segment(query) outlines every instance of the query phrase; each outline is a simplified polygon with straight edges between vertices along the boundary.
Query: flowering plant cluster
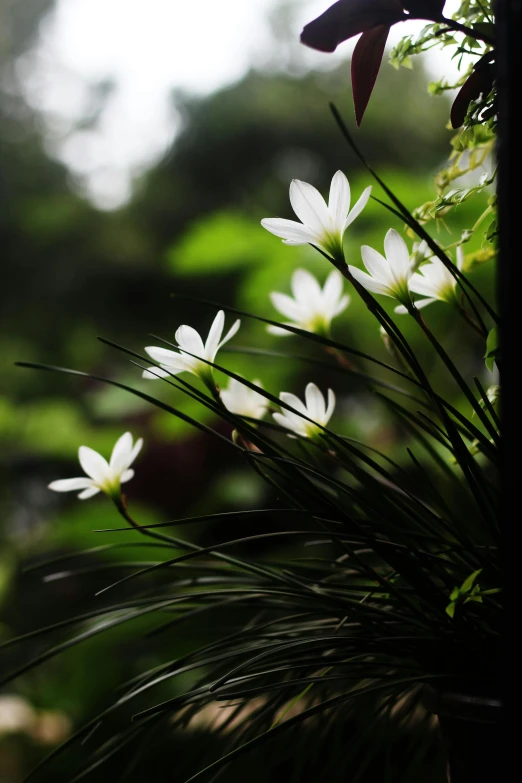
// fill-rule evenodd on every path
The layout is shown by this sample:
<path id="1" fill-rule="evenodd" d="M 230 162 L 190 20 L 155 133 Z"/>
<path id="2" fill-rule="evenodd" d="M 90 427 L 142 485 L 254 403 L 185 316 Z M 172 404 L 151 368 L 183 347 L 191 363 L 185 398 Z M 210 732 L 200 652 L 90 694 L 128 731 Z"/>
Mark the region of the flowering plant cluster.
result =
<path id="1" fill-rule="evenodd" d="M 436 736 L 432 717 L 422 698 L 427 688 L 455 688 L 496 706 L 502 575 L 498 554 L 498 450 L 500 439 L 497 380 L 488 388 L 458 363 L 421 312 L 430 304 L 472 332 L 484 372 L 500 372 L 501 358 L 495 335 L 499 320 L 493 306 L 466 272 L 465 236 L 444 248 L 367 164 L 367 170 L 388 197 L 387 207 L 394 220 L 378 248 L 362 245 L 359 256 L 345 254 L 345 237 L 369 202 L 373 185 L 365 188 L 353 207 L 349 179 L 339 170 L 332 177 L 328 203 L 313 185 L 294 179 L 290 185 L 290 205 L 300 222 L 278 217 L 261 219 L 262 227 L 291 246 L 309 244 L 322 256 L 326 273 L 322 283 L 306 269 L 291 267 L 292 248 L 288 248 L 290 293 L 265 292 L 279 320 L 257 317 L 275 337 L 299 338 L 315 350 L 304 386 L 291 392 L 272 388 L 269 378 L 250 380 L 226 368 L 225 345 L 238 334 L 242 322 L 235 320 L 225 335 L 225 309 L 218 309 L 206 338 L 188 324 L 177 327 L 173 343 L 144 347 L 145 356 L 123 348 L 141 368 L 144 385 L 133 389 L 111 379 L 102 379 L 226 442 L 275 491 L 275 507 L 141 525 L 121 489 L 138 470 L 143 441 L 126 432 L 115 444 L 109 461 L 85 445 L 79 448 L 79 460 L 86 477 L 56 479 L 48 487 L 55 492 L 79 491 L 82 501 L 102 491 L 114 502 L 128 529 L 167 555 L 107 585 L 106 591 L 126 582 L 125 600 L 102 609 L 103 620 L 89 628 L 88 634 L 102 633 L 109 624 L 169 612 L 173 619 L 159 629 L 171 629 L 204 613 L 226 618 L 231 627 L 187 653 L 152 667 L 127 685 L 114 707 L 136 705 L 131 725 L 124 722 L 110 740 L 118 748 L 160 725 L 182 731 L 217 703 L 229 712 L 216 731 L 226 743 L 226 752 L 216 760 L 205 759 L 190 780 L 219 772 L 239 755 L 298 727 L 309 718 L 333 755 L 329 779 L 345 780 L 346 763 L 361 764 L 361 753 L 372 754 L 374 738 L 394 725 L 421 744 L 402 780 L 420 780 L 417 764 L 424 758 L 422 741 Z M 308 43 L 332 50 L 340 41 L 363 31 L 364 46 L 370 46 L 375 31 L 413 15 L 446 24 L 441 3 L 340 1 L 305 30 Z M 363 443 L 345 434 L 345 420 L 351 414 L 347 392 L 356 384 L 389 412 L 405 446 L 400 460 L 375 443 Z M 169 528 L 225 516 L 262 524 L 262 532 L 204 547 L 172 534 Z M 354 348 L 346 332 L 333 339 L 334 321 L 359 297 L 389 353 L 385 360 Z M 295 555 L 272 561 L 230 554 L 229 547 L 262 541 L 293 543 Z M 229 426 L 226 435 L 177 410 L 174 400 L 182 392 Z M 364 717 L 371 729 L 359 744 L 343 742 L 350 721 Z M 110 710 L 96 717 L 84 730 L 102 735 Z M 430 366 L 413 350 L 412 332 L 428 346 Z M 152 397 L 153 380 L 167 384 L 168 401 Z M 108 744 L 100 741 L 94 752 L 93 767 L 104 763 Z M 337 110 L 333 112 L 345 139 L 364 162 Z M 166 700 L 158 699 L 156 687 L 179 683 Z M 325 368 L 340 380 L 333 390 L 320 377 Z M 84 640 L 85 630 L 70 639 L 71 646 Z M 336 38 L 331 40 L 331 19 L 337 20 Z M 11 673 L 11 678 L 27 670 L 36 660 Z"/>

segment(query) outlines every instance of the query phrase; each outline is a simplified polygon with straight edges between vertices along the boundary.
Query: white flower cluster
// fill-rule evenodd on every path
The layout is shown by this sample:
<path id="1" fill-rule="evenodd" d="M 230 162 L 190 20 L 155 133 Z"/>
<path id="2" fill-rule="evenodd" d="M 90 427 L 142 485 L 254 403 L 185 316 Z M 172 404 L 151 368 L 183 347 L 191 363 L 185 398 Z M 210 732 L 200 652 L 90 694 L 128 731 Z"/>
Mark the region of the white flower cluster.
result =
<path id="1" fill-rule="evenodd" d="M 371 187 L 366 188 L 351 211 L 351 190 L 346 176 L 339 170 L 332 179 L 328 205 L 313 185 L 295 179 L 290 185 L 290 202 L 300 222 L 276 218 L 261 220 L 262 226 L 291 245 L 311 244 L 330 256 L 335 265 L 347 270 L 347 275 L 370 292 L 391 297 L 399 302 L 396 312 L 405 313 L 438 300 L 448 302 L 456 297 L 456 277 L 436 256 L 430 257 L 426 243 L 415 244 L 411 257 L 404 239 L 393 229 L 388 230 L 384 242 L 385 255 L 366 245 L 360 249 L 366 272 L 345 263 L 343 239 L 347 229 L 365 207 L 371 194 Z M 280 292 L 271 292 L 270 298 L 274 307 L 288 320 L 279 326 L 269 326 L 268 331 L 279 336 L 291 334 L 283 325 L 328 336 L 332 320 L 346 309 L 350 300 L 343 292 L 341 272 L 333 270 L 322 287 L 311 273 L 303 269 L 296 269 L 291 280 L 292 297 Z M 205 342 L 193 326 L 181 325 L 175 333 L 177 351 L 155 346 L 146 347 L 145 351 L 156 364 L 142 372 L 145 379 L 167 378 L 186 371 L 197 376 L 216 394 L 216 387 L 213 377 L 213 366 L 219 349 L 237 333 L 241 323 L 237 319 L 223 338 L 225 314 L 221 309 L 215 317 Z M 52 482 L 48 487 L 56 492 L 80 491 L 79 498 L 86 499 L 101 491 L 116 499 L 120 497 L 120 485 L 132 478 L 135 472 L 130 468 L 142 446 L 142 438 L 134 443 L 128 431 L 116 442 L 109 463 L 95 451 L 85 446 L 79 448 L 79 460 L 86 476 Z M 279 397 L 284 407 L 273 413 L 273 419 L 293 437 L 316 438 L 327 425 L 335 409 L 335 394 L 328 388 L 327 399 L 313 382 L 306 385 L 304 402 L 292 393 L 281 392 Z M 269 404 L 259 380 L 253 381 L 254 389 L 232 378 L 227 389 L 220 391 L 220 400 L 226 409 L 237 416 L 260 420 L 268 412 Z M 457 269 L 462 269 L 464 257 L 460 246 L 457 250 Z M 412 293 L 427 297 L 414 303 Z"/>
<path id="2" fill-rule="evenodd" d="M 410 257 L 406 242 L 395 229 L 389 229 L 384 240 L 385 256 L 367 245 L 360 247 L 366 272 L 347 264 L 348 273 L 368 291 L 391 297 L 400 302 L 395 312 L 407 313 L 413 304 L 412 293 L 427 297 L 414 303 L 418 309 L 436 301 L 452 302 L 455 298 L 456 278 L 442 261 L 434 256 L 418 268 L 429 254 L 426 243 L 415 246 Z M 338 170 L 332 180 L 328 206 L 314 186 L 297 180 L 292 181 L 290 188 L 290 202 L 301 223 L 278 218 L 264 219 L 260 224 L 288 244 L 296 245 L 310 243 L 330 255 L 336 265 L 344 264 L 343 238 L 347 228 L 362 211 L 370 196 L 371 188 L 365 190 L 354 207 L 350 212 L 350 186 L 344 174 Z M 271 293 L 273 305 L 295 326 L 309 331 L 326 332 L 333 317 L 343 311 L 349 302 L 345 297 L 341 300 L 341 279 L 330 276 L 321 292 L 316 280 L 299 269 L 291 280 L 294 299 L 278 293 Z M 461 271 L 464 259 L 461 245 L 457 250 L 457 269 Z M 283 334 L 289 332 L 271 326 L 272 333 Z"/>

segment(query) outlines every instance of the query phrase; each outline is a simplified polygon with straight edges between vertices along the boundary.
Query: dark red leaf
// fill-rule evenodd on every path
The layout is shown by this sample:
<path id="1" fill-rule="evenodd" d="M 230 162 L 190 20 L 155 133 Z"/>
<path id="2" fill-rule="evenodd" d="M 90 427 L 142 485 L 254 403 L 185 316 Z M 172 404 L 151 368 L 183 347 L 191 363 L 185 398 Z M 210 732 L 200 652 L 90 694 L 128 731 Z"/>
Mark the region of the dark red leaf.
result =
<path id="1" fill-rule="evenodd" d="M 486 94 L 490 92 L 494 78 L 494 71 L 491 65 L 473 71 L 459 91 L 454 101 L 451 109 L 450 118 L 451 124 L 453 129 L 457 129 L 463 125 L 469 106 L 472 101 L 477 100 L 482 93 Z"/>
<path id="2" fill-rule="evenodd" d="M 360 125 L 374 87 L 381 63 L 390 28 L 386 25 L 380 25 L 363 33 L 357 43 L 352 56 L 351 69 L 353 95 L 357 125 Z"/>
<path id="3" fill-rule="evenodd" d="M 408 16 L 403 12 L 403 4 L 398 0 L 338 0 L 320 16 L 305 26 L 301 34 L 301 42 L 314 49 L 325 52 L 333 52 L 340 43 L 354 36 L 380 25 L 386 25 L 391 26 L 397 22 L 407 20 Z"/>

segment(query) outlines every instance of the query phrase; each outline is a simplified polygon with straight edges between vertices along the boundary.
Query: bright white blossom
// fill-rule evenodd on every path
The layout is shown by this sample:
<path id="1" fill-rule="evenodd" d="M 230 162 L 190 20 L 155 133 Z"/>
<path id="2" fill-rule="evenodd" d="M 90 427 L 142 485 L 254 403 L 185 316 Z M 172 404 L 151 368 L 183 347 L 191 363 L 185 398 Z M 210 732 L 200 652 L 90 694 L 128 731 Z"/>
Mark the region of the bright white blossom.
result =
<path id="1" fill-rule="evenodd" d="M 160 367 L 151 367 L 143 372 L 143 378 L 151 379 L 167 377 L 183 372 L 189 372 L 200 377 L 208 384 L 212 384 L 212 367 L 200 359 L 213 363 L 219 349 L 237 333 L 240 325 L 240 319 L 236 321 L 223 339 L 221 339 L 224 327 L 224 310 L 217 313 L 210 330 L 205 344 L 197 331 L 191 326 L 183 325 L 178 328 L 175 334 L 175 339 L 180 352 L 176 352 L 162 347 L 146 346 L 145 351 Z"/>
<path id="2" fill-rule="evenodd" d="M 457 283 L 456 279 L 442 261 L 434 255 L 429 261 L 421 266 L 417 272 L 413 274 L 409 281 L 409 291 L 428 297 L 415 303 L 417 309 L 424 307 L 438 300 L 450 303 L 455 300 Z M 464 261 L 462 246 L 457 247 L 457 268 L 461 271 Z M 395 311 L 401 313 L 407 312 L 406 308 L 398 307 Z"/>
<path id="3" fill-rule="evenodd" d="M 227 389 L 221 390 L 221 398 L 225 406 L 228 410 L 236 415 L 260 419 L 264 416 L 267 410 L 269 402 L 264 396 L 250 388 L 233 378 L 231 378 Z M 260 380 L 254 380 L 254 385 L 262 388 Z"/>
<path id="4" fill-rule="evenodd" d="M 350 301 L 347 295 L 342 295 L 343 284 L 341 275 L 336 269 L 331 272 L 322 289 L 314 276 L 308 271 L 298 268 L 293 274 L 291 281 L 291 288 L 293 297 L 277 292 L 271 292 L 270 298 L 274 307 L 281 313 L 290 320 L 286 323 L 304 330 L 321 334 L 328 333 L 332 319 L 339 314 L 346 308 Z M 269 332 L 279 335 L 287 335 L 292 333 L 278 327 L 271 325 L 267 327 Z"/>
<path id="5" fill-rule="evenodd" d="M 119 438 L 114 446 L 109 463 L 97 452 L 86 446 L 80 446 L 78 454 L 80 465 L 87 475 L 83 477 L 59 480 L 49 483 L 49 489 L 59 492 L 64 492 L 82 490 L 78 496 L 82 500 L 93 496 L 101 491 L 109 495 L 119 494 L 120 484 L 129 481 L 134 475 L 134 470 L 129 469 L 143 446 L 143 439 L 138 439 L 134 445 L 131 432 L 127 432 Z"/>
<path id="6" fill-rule="evenodd" d="M 398 300 L 404 305 L 412 303 L 408 285 L 411 277 L 415 270 L 418 260 L 415 256 L 411 259 L 406 243 L 399 233 L 391 228 L 387 233 L 384 241 L 385 257 L 371 247 L 365 245 L 361 247 L 362 258 L 368 274 L 355 267 L 349 266 L 349 270 L 355 279 L 370 292 L 385 295 Z"/>
<path id="7" fill-rule="evenodd" d="M 293 209 L 300 222 L 278 218 L 266 218 L 261 221 L 262 226 L 275 235 L 282 238 L 284 243 L 292 245 L 312 244 L 323 250 L 335 259 L 343 259 L 343 237 L 346 230 L 364 208 L 370 196 L 371 186 L 366 188 L 350 212 L 351 195 L 349 183 L 345 175 L 339 170 L 334 176 L 331 183 L 328 206 L 316 187 L 299 180 L 292 180 L 290 187 L 290 201 Z"/>
<path id="8" fill-rule="evenodd" d="M 325 427 L 332 415 L 335 405 L 335 396 L 333 391 L 329 388 L 327 402 L 322 393 L 314 383 L 309 383 L 305 390 L 305 404 L 296 395 L 285 392 L 280 393 L 280 400 L 293 408 L 295 412 L 282 408 L 280 413 L 274 413 L 273 416 L 277 423 L 298 435 L 305 437 L 313 437 L 321 433 L 321 427 Z M 302 417 L 307 416 L 312 422 Z"/>

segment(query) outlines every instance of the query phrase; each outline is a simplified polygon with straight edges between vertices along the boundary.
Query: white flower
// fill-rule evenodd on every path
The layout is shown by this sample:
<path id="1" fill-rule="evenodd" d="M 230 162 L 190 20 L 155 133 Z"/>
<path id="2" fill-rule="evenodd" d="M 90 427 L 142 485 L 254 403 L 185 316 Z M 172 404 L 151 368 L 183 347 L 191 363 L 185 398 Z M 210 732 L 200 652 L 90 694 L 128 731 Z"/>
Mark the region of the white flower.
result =
<path id="1" fill-rule="evenodd" d="M 348 296 L 342 296 L 342 276 L 337 270 L 333 270 L 328 277 L 322 289 L 313 275 L 308 271 L 298 268 L 293 274 L 291 281 L 291 287 L 294 298 L 278 292 L 272 292 L 270 296 L 272 303 L 276 309 L 289 319 L 289 325 L 298 327 L 304 330 L 324 334 L 328 332 L 332 319 L 343 311 L 350 301 Z M 267 327 L 269 332 L 279 335 L 289 335 L 288 331 L 272 325 Z"/>
<path id="2" fill-rule="evenodd" d="M 110 495 L 120 492 L 120 484 L 129 481 L 134 475 L 134 470 L 129 469 L 143 446 L 143 439 L 138 439 L 134 445 L 131 432 L 127 432 L 118 439 L 113 449 L 109 463 L 97 452 L 87 446 L 80 446 L 78 453 L 80 464 L 87 476 L 83 477 L 59 480 L 52 482 L 48 488 L 58 492 L 64 492 L 82 490 L 78 496 L 82 500 L 93 496 L 101 491 Z"/>
<path id="3" fill-rule="evenodd" d="M 227 389 L 221 390 L 221 398 L 226 408 L 231 412 L 237 415 L 260 419 L 265 415 L 268 407 L 268 400 L 262 395 L 233 378 L 231 378 Z M 262 388 L 259 379 L 252 382 L 258 387 Z"/>
<path id="4" fill-rule="evenodd" d="M 283 392 L 279 394 L 281 401 L 294 408 L 295 413 L 285 408 L 272 415 L 277 423 L 303 437 L 313 437 L 321 432 L 321 427 L 325 427 L 332 415 L 335 405 L 335 396 L 332 390 L 328 389 L 328 405 L 317 386 L 313 383 L 309 383 L 305 390 L 305 404 L 294 394 Z M 307 416 L 312 422 L 302 417 Z"/>
<path id="5" fill-rule="evenodd" d="M 349 265 L 349 270 L 355 279 L 370 292 L 386 295 L 401 301 L 404 305 L 409 304 L 411 300 L 408 285 L 409 280 L 415 269 L 417 262 L 416 258 L 410 259 L 409 252 L 405 241 L 396 230 L 390 229 L 387 233 L 384 241 L 385 257 L 371 247 L 365 245 L 361 247 L 362 260 L 369 274 Z"/>
<path id="6" fill-rule="evenodd" d="M 427 263 L 423 264 L 415 274 L 409 280 L 410 291 L 428 297 L 415 303 L 417 308 L 423 307 L 438 300 L 450 303 L 455 300 L 457 280 L 445 265 L 438 257 L 434 256 Z M 461 271 L 464 261 L 462 246 L 457 247 L 457 268 Z M 404 312 L 399 307 L 396 312 Z"/>
<path id="7" fill-rule="evenodd" d="M 205 345 L 197 330 L 187 325 L 180 326 L 175 333 L 175 339 L 180 351 L 179 353 L 162 347 L 146 347 L 145 351 L 161 368 L 151 367 L 143 372 L 143 378 L 151 379 L 167 377 L 182 372 L 190 372 L 200 377 L 207 383 L 212 383 L 212 367 L 199 359 L 213 363 L 219 349 L 237 333 L 240 325 L 240 319 L 236 321 L 223 339 L 221 339 L 224 327 L 224 313 L 221 309 L 217 314 L 211 327 Z"/>
<path id="8" fill-rule="evenodd" d="M 320 248 L 335 259 L 343 259 L 343 237 L 346 230 L 361 212 L 368 201 L 371 191 L 371 186 L 366 189 L 350 212 L 351 195 L 348 180 L 342 172 L 338 171 L 334 176 L 331 183 L 328 205 L 315 187 L 299 180 L 292 180 L 290 187 L 290 202 L 295 213 L 301 222 L 277 218 L 268 218 L 261 221 L 262 226 L 275 235 L 282 238 L 284 243 L 292 245 L 312 244 Z"/>
<path id="9" fill-rule="evenodd" d="M 412 253 L 410 261 L 413 271 L 417 271 L 418 268 L 422 262 L 432 255 L 431 250 L 430 250 L 426 241 L 422 240 L 421 242 L 414 242 L 412 248 Z"/>

